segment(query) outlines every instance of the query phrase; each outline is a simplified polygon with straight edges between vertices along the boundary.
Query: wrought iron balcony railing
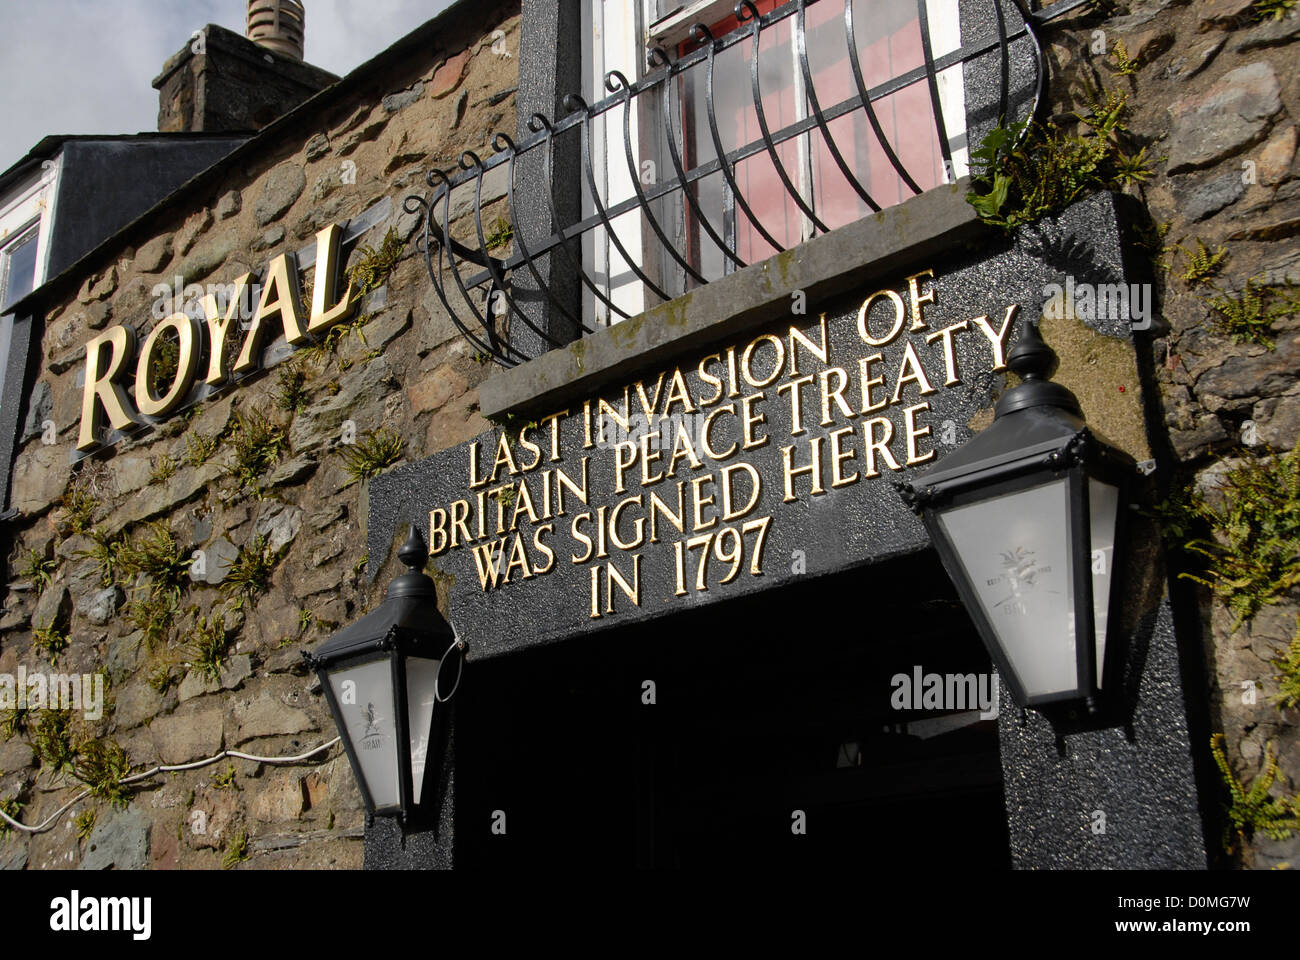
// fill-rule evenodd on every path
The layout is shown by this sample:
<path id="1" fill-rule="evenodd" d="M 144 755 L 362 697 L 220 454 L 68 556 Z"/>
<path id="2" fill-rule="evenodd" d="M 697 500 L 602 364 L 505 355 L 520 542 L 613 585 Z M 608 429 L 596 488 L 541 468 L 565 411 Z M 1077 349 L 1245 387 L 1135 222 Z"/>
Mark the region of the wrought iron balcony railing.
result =
<path id="1" fill-rule="evenodd" d="M 746 0 L 723 25 L 696 24 L 687 43 L 649 49 L 645 75 L 634 82 L 615 69 L 605 76 L 606 97 L 591 105 L 575 93 L 563 101 L 568 114 L 556 120 L 535 112 L 528 120 L 526 138 L 497 133 L 491 158 L 463 152 L 456 172 L 429 171 L 430 193 L 406 197 L 405 208 L 423 214 L 420 242 L 436 292 L 457 327 L 480 353 L 508 367 L 808 239 L 963 174 L 968 143 L 978 144 L 988 129 L 1034 115 L 1041 104 L 1045 70 L 1042 53 L 1023 0 L 947 0 L 961 23 L 934 24 L 935 0 L 792 0 L 764 13 Z M 485 221 L 485 207 L 504 198 L 510 239 Z M 615 271 L 636 290 L 631 299 L 615 288 Z M 598 241 L 608 253 L 603 262 L 591 255 Z M 577 185 L 560 174 L 577 165 Z"/>

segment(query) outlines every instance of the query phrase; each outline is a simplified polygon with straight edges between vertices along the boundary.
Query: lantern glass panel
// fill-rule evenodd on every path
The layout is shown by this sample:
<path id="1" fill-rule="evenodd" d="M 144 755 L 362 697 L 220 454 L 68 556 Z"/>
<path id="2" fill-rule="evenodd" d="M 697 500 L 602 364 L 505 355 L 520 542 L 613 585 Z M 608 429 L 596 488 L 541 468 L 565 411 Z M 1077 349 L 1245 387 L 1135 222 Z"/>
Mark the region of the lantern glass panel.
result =
<path id="1" fill-rule="evenodd" d="M 1113 485 L 1089 479 L 1089 491 L 1093 605 L 1096 639 L 1096 685 L 1100 690 L 1102 683 L 1110 595 L 1113 567 L 1119 497 L 1119 489 Z"/>
<path id="2" fill-rule="evenodd" d="M 1074 590 L 1069 543 L 1069 508 L 1067 478 L 1062 478 L 937 512 L 937 518 L 1011 667 L 1030 699 L 1077 690 L 1079 682 L 1075 636 Z"/>
<path id="3" fill-rule="evenodd" d="M 375 809 L 382 809 L 400 805 L 399 756 L 397 740 L 396 706 L 394 702 L 392 665 L 388 656 L 363 663 L 334 670 L 329 675 L 332 691 L 364 780 Z"/>
<path id="4" fill-rule="evenodd" d="M 421 802 L 422 789 L 436 703 L 435 693 L 439 661 L 425 658 L 409 658 L 406 662 L 406 678 L 413 800 L 416 805 Z"/>

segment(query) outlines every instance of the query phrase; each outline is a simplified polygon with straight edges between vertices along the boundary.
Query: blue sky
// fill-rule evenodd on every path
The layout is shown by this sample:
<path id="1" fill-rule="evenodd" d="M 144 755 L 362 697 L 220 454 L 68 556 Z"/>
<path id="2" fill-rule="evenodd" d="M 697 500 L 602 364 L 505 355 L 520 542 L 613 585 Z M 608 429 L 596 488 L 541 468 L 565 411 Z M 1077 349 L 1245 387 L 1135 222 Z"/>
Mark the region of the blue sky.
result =
<path id="1" fill-rule="evenodd" d="M 47 134 L 131 133 L 156 130 L 158 99 L 151 83 L 165 60 L 187 43 L 193 31 L 210 22 L 244 33 L 246 2 L 237 0 L 0 0 L 0 170 L 7 169 Z M 342 76 L 449 6 L 452 0 L 306 0 L 306 61 Z"/>

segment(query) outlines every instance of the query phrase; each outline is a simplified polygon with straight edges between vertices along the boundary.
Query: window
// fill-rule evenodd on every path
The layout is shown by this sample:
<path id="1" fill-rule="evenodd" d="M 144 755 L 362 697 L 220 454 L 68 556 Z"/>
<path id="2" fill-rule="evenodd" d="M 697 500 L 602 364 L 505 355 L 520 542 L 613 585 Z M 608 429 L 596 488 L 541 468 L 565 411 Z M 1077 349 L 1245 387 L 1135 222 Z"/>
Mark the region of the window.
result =
<path id="1" fill-rule="evenodd" d="M 966 174 L 966 116 L 961 63 L 936 73 L 937 115 L 925 71 L 927 48 L 931 62 L 961 47 L 958 0 L 823 0 L 806 4 L 801 46 L 797 13 L 763 25 L 759 32 L 758 78 L 761 112 L 754 100 L 752 17 L 737 19 L 732 0 L 640 0 L 585 0 L 584 57 L 588 67 L 584 97 L 591 104 L 609 95 L 604 76 L 617 69 L 632 83 L 648 73 L 648 51 L 658 46 L 679 61 L 702 47 L 694 25 L 704 23 L 715 40 L 739 30 L 744 38 L 714 54 L 711 99 L 707 67 L 699 64 L 676 75 L 659 96 L 634 97 L 625 127 L 622 105 L 593 118 L 590 147 L 594 182 L 608 208 L 636 193 L 626 153 L 630 144 L 642 187 L 652 187 L 660 170 L 669 171 L 675 149 L 686 171 L 713 163 L 717 169 L 690 185 L 691 195 L 651 205 L 650 213 L 684 256 L 685 264 L 664 256 L 641 210 L 631 210 L 584 237 L 584 265 L 600 289 L 587 294 L 584 313 L 604 325 L 659 303 L 658 293 L 676 296 L 694 287 Z M 834 107 L 859 96 L 859 77 L 868 91 L 910 74 L 915 78 L 872 102 L 873 117 L 860 108 L 830 116 Z M 764 17 L 783 7 L 779 0 L 755 0 L 752 8 Z M 849 50 L 846 5 L 851 16 L 857 71 Z M 745 153 L 735 164 L 718 165 L 719 145 L 723 154 Z M 584 183 L 584 218 L 597 211 Z M 825 117 L 829 138 L 821 131 L 817 113 Z M 789 136 L 789 129 L 802 123 L 807 131 Z"/>
<path id="2" fill-rule="evenodd" d="M 555 116 L 531 114 L 518 140 L 502 135 L 487 160 L 467 153 L 456 172 L 432 172 L 432 194 L 407 198 L 428 210 L 432 231 L 427 263 L 441 301 L 475 350 L 508 368 L 559 345 L 575 332 L 607 326 L 967 174 L 968 138 L 978 141 L 999 122 L 1014 123 L 1038 111 L 1044 80 L 1042 49 L 1020 0 L 745 0 L 738 12 L 730 0 L 581 0 L 581 88 L 561 99 Z M 506 198 L 514 231 L 509 247 L 488 249 L 482 207 Z"/>
<path id="3" fill-rule="evenodd" d="M 15 240 L 0 249 L 0 310 L 7 310 L 11 305 L 24 297 L 34 289 L 37 263 L 38 232 L 37 225 L 32 225 Z"/>
<path id="4" fill-rule="evenodd" d="M 0 399 L 7 375 L 22 376 L 26 357 L 10 357 L 14 317 L 9 311 L 10 307 L 44 282 L 50 224 L 53 216 L 53 200 L 60 164 L 58 160 L 43 161 L 41 171 L 16 185 L 0 198 Z M 8 372 L 11 359 L 18 369 Z"/>
<path id="5" fill-rule="evenodd" d="M 18 239 L 0 248 L 0 310 L 7 311 L 9 306 L 28 294 L 34 289 L 37 262 L 36 258 L 38 231 L 33 227 L 24 232 Z M 0 398 L 2 398 L 11 343 L 13 316 L 5 312 L 0 318 L 0 358 L 6 358 L 0 365 Z"/>

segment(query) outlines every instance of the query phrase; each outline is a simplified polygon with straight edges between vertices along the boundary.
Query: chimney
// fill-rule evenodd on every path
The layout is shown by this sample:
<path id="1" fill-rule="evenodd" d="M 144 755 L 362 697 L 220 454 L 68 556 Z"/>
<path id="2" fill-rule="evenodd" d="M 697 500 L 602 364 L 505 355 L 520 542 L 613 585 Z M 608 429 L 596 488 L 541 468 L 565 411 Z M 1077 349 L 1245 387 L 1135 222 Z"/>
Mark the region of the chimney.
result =
<path id="1" fill-rule="evenodd" d="M 304 54 L 305 10 L 301 0 L 248 0 L 246 37 L 256 43 L 301 63 Z"/>
<path id="2" fill-rule="evenodd" d="M 337 76 L 303 62 L 305 13 L 302 0 L 249 0 L 247 8 L 247 38 L 212 23 L 195 33 L 178 53 L 169 59 L 152 85 L 159 91 L 159 132 L 251 132 L 261 129 L 337 80 Z"/>

